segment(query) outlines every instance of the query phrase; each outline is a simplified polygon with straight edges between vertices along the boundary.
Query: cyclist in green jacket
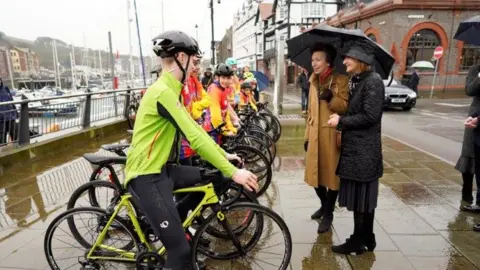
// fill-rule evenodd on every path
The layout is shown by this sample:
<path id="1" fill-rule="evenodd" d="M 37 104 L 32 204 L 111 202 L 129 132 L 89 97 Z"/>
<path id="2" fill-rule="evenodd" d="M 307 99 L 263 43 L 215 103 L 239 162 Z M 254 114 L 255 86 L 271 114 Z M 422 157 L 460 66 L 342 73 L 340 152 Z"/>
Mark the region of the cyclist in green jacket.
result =
<path id="1" fill-rule="evenodd" d="M 188 166 L 172 165 L 168 162 L 177 162 L 181 139 L 180 134 L 186 137 L 192 148 L 201 156 L 222 172 L 224 176 L 230 178 L 250 191 L 258 188 L 257 179 L 254 174 L 244 169 L 238 169 L 227 160 L 239 160 L 238 156 L 227 153 L 218 146 L 210 137 L 191 117 L 180 100 L 180 93 L 187 75 L 194 66 L 193 62 L 199 52 L 196 42 L 188 35 L 180 31 L 167 31 L 154 38 L 153 45 L 155 54 L 162 58 L 162 73 L 160 78 L 149 87 L 141 101 L 136 118 L 131 147 L 128 152 L 126 171 L 126 184 L 130 192 L 142 211 L 146 216 L 154 231 L 166 248 L 168 256 L 164 269 L 183 270 L 192 268 L 191 262 L 190 247 L 187 241 L 180 217 L 174 203 L 173 194 L 174 189 L 192 185 L 201 181 L 200 168 Z"/>

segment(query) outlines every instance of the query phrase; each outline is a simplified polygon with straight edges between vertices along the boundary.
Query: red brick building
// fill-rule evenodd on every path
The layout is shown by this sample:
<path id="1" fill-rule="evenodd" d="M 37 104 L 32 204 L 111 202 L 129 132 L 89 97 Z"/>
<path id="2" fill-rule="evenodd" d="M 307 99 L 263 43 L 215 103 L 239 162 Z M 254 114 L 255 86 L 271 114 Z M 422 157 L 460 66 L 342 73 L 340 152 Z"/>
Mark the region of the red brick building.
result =
<path id="1" fill-rule="evenodd" d="M 465 76 L 469 68 L 474 65 L 480 64 L 480 47 L 465 45 L 461 42 L 454 40 L 453 38 L 460 22 L 480 13 L 480 0 L 376 0 L 367 4 L 361 3 L 346 8 L 327 20 L 328 24 L 338 27 L 357 28 L 361 29 L 371 38 L 378 42 L 396 58 L 395 77 L 399 79 L 412 73 L 410 67 L 414 62 L 422 60 L 428 61 L 432 60 L 434 47 L 442 46 L 445 52 L 439 63 L 439 68 L 434 90 L 438 92 L 463 91 L 465 82 Z M 419 91 L 430 91 L 434 72 L 420 72 L 421 81 L 419 87 Z"/>

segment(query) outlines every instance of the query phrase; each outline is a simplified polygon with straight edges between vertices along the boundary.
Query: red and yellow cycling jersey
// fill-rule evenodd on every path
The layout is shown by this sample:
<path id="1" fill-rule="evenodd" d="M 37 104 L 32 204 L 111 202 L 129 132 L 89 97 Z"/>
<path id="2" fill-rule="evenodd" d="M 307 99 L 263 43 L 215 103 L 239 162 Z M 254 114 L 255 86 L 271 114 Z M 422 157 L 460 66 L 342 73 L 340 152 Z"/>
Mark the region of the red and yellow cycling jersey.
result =
<path id="1" fill-rule="evenodd" d="M 249 93 L 248 94 L 242 91 L 240 94 L 240 98 L 239 107 L 242 108 L 248 104 L 256 111 L 258 110 L 256 105 L 255 100 L 251 92 Z"/>
<path id="2" fill-rule="evenodd" d="M 208 89 L 208 93 L 211 99 L 211 105 L 207 110 L 206 117 L 204 123 L 204 130 L 210 131 L 217 127 L 223 123 L 227 123 L 223 130 L 225 133 L 230 131 L 236 134 L 237 130 L 233 125 L 230 116 L 228 108 L 229 108 L 229 93 L 228 89 L 221 87 L 218 82 L 215 82 L 210 85 Z"/>
<path id="3" fill-rule="evenodd" d="M 188 77 L 184 86 L 181 92 L 182 98 L 182 102 L 187 111 L 197 123 L 201 123 L 201 117 L 204 109 L 208 108 L 211 104 L 211 100 L 201 84 L 195 76 Z M 188 158 L 195 154 L 195 153 L 191 148 L 188 141 L 184 138 L 182 138 L 181 148 L 180 153 L 180 159 Z"/>

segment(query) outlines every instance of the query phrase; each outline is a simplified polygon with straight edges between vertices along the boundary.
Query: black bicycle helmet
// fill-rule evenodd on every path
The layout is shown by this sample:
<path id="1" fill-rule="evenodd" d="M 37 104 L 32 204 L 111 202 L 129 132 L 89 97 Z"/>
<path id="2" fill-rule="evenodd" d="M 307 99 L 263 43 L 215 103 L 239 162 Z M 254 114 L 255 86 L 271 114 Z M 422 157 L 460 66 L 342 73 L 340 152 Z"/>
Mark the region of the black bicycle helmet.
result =
<path id="1" fill-rule="evenodd" d="M 157 56 L 162 58 L 169 57 L 174 57 L 178 52 L 183 52 L 189 55 L 196 55 L 199 53 L 198 44 L 195 40 L 188 35 L 183 32 L 175 30 L 167 31 L 162 33 L 153 39 L 153 50 Z"/>
<path id="2" fill-rule="evenodd" d="M 233 69 L 229 66 L 225 64 L 222 63 L 218 65 L 217 66 L 215 70 L 215 76 L 233 76 L 234 74 L 234 73 Z"/>
<path id="3" fill-rule="evenodd" d="M 199 58 L 203 58 L 203 53 L 200 49 L 200 47 L 197 41 L 198 40 L 195 40 L 192 36 L 192 38 L 195 43 L 196 49 L 197 47 L 197 52 L 196 57 Z"/>
<path id="4" fill-rule="evenodd" d="M 245 82 L 241 84 L 240 88 L 243 89 L 247 89 L 245 88 L 252 89 L 252 86 L 250 82 Z"/>
<path id="5" fill-rule="evenodd" d="M 188 35 L 183 32 L 175 30 L 164 32 L 153 39 L 153 49 L 156 55 L 162 58 L 169 57 L 173 57 L 176 63 L 183 74 L 182 76 L 181 83 L 184 83 L 187 75 L 187 71 L 190 63 L 190 57 L 198 55 L 199 53 L 198 43 L 192 38 Z M 185 69 L 181 64 L 177 58 L 177 54 L 182 51 L 188 55 L 188 60 Z"/>

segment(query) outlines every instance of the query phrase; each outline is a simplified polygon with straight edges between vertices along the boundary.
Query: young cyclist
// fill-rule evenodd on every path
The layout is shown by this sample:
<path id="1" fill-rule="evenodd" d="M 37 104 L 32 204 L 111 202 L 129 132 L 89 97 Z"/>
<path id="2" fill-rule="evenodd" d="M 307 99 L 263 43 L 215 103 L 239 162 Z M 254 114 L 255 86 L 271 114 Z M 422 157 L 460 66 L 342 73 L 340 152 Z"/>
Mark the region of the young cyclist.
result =
<path id="1" fill-rule="evenodd" d="M 221 143 L 221 135 L 232 136 L 238 131 L 233 125 L 231 120 L 228 100 L 229 88 L 233 75 L 233 70 L 228 66 L 224 64 L 219 64 L 215 71 L 216 80 L 210 85 L 208 92 L 212 100 L 211 106 L 207 111 L 204 126 L 205 130 L 211 131 L 223 123 L 225 123 L 222 134 L 213 133 L 214 140 L 218 143 Z"/>
<path id="2" fill-rule="evenodd" d="M 163 72 L 160 78 L 148 88 L 138 110 L 131 147 L 128 153 L 125 184 L 157 235 L 167 250 L 168 256 L 164 269 L 181 270 L 192 269 L 190 247 L 187 241 L 179 214 L 175 206 L 172 193 L 174 189 L 192 185 L 201 181 L 201 169 L 189 166 L 170 165 L 169 161 L 174 163 L 178 157 L 180 132 L 188 139 L 191 147 L 210 163 L 221 171 L 226 177 L 230 177 L 237 183 L 243 186 L 248 190 L 257 189 L 256 176 L 247 170 L 235 168 L 228 160 L 239 160 L 236 155 L 229 154 L 222 150 L 192 118 L 180 101 L 181 89 L 199 51 L 195 41 L 186 34 L 180 31 L 167 31 L 156 37 L 153 41 L 154 52 L 162 59 Z"/>
<path id="3" fill-rule="evenodd" d="M 253 96 L 252 90 L 253 90 L 252 84 L 253 80 L 249 79 L 248 79 L 244 81 L 245 82 L 241 85 L 240 96 L 239 109 L 241 109 L 245 108 L 245 106 L 249 105 L 251 106 L 253 110 L 257 111 L 255 100 Z"/>
<path id="4" fill-rule="evenodd" d="M 202 116 L 204 110 L 208 108 L 211 104 L 211 97 L 207 94 L 198 78 L 199 65 L 201 61 L 201 55 L 198 55 L 194 63 L 194 66 L 182 90 L 182 97 L 183 103 L 185 107 L 192 117 L 198 124 L 202 124 L 203 121 Z M 179 160 L 180 164 L 185 165 L 192 165 L 191 161 L 191 157 L 195 155 L 195 151 L 191 148 L 187 139 L 182 137 L 182 144 Z"/>

